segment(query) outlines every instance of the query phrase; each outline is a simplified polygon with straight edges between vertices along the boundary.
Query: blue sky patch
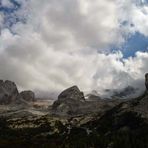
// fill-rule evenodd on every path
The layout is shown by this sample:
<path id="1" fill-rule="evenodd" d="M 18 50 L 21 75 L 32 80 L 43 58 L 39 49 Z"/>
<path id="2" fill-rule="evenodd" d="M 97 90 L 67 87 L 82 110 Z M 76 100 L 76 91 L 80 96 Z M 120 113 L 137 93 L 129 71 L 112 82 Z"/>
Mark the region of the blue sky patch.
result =
<path id="1" fill-rule="evenodd" d="M 128 40 L 127 38 L 127 41 L 123 44 L 122 49 L 125 59 L 126 58 L 130 56 L 134 56 L 137 51 L 147 52 L 148 50 L 148 37 L 146 37 L 138 32 L 136 32 L 136 33 L 132 35 Z"/>
<path id="2" fill-rule="evenodd" d="M 135 56 L 135 54 L 137 51 L 148 52 L 148 37 L 147 37 L 142 34 L 138 32 L 135 33 L 128 38 L 121 47 L 116 47 L 116 45 L 113 45 L 110 50 L 114 53 L 114 52 L 118 51 L 122 51 L 123 55 L 124 58 L 133 57 Z"/>

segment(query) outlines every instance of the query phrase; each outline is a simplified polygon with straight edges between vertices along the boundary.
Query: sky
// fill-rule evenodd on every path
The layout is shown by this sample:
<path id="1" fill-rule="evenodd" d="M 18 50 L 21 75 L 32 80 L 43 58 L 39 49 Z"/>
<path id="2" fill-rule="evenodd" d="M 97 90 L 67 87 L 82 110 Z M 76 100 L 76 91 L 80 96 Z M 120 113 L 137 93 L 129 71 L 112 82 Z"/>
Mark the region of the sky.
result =
<path id="1" fill-rule="evenodd" d="M 144 76 L 148 69 L 147 62 L 148 64 L 148 0 L 102 0 L 104 1 L 96 0 L 44 0 L 40 1 L 34 0 L 0 0 L 0 79 L 13 81 L 18 85 L 19 90 L 28 89 L 34 90 L 38 94 L 46 95 L 49 94 L 57 94 L 64 89 L 76 84 L 83 92 L 90 92 L 95 89 L 98 93 L 103 94 L 105 89 L 122 89 L 130 85 L 143 91 L 144 89 Z"/>

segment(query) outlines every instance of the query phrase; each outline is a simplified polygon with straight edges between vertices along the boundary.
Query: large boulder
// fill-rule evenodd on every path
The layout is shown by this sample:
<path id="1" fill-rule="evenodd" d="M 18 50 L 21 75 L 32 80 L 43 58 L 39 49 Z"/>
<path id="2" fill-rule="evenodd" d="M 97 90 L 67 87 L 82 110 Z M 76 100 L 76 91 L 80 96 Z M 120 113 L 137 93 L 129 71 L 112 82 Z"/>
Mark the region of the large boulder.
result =
<path id="1" fill-rule="evenodd" d="M 29 91 L 22 91 L 20 94 L 21 98 L 26 101 L 32 102 L 35 101 L 35 93 L 33 91 L 27 90 Z"/>
<path id="2" fill-rule="evenodd" d="M 148 89 L 148 73 L 146 73 L 145 76 L 145 84 L 147 91 Z"/>
<path id="3" fill-rule="evenodd" d="M 17 101 L 17 99 L 19 99 L 18 95 L 19 97 L 19 95 L 17 87 L 15 83 L 7 80 L 6 81 L 0 80 L 0 104 L 7 104 Z"/>
<path id="4" fill-rule="evenodd" d="M 77 114 L 79 110 L 80 106 L 82 106 L 84 104 L 85 100 L 83 93 L 84 92 L 81 92 L 77 86 L 72 86 L 74 87 L 71 87 L 65 90 L 58 96 L 58 100 L 53 103 L 52 108 L 53 112 L 56 114 L 64 115 L 71 114 Z"/>

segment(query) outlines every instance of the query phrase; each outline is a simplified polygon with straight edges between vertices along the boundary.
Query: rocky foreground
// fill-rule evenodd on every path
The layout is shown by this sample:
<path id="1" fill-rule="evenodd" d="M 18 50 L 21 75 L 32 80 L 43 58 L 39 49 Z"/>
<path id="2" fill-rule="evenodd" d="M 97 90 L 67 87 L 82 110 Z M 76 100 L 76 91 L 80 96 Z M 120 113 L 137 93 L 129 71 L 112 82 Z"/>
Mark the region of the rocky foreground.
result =
<path id="1" fill-rule="evenodd" d="M 1 81 L 0 86 L 0 147 L 4 147 L 27 148 L 38 148 L 85 148 L 148 148 L 148 74 L 145 75 L 146 80 L 145 83 L 146 87 L 146 91 L 140 96 L 136 98 L 123 100 L 119 99 L 100 99 L 99 96 L 90 95 L 88 100 L 84 98 L 83 92 L 81 92 L 77 86 L 70 87 L 64 91 L 59 95 L 57 100 L 51 105 L 45 108 L 45 107 L 35 105 L 36 99 L 34 94 L 30 91 L 24 91 L 20 94 L 18 91 L 15 84 L 9 81 Z"/>

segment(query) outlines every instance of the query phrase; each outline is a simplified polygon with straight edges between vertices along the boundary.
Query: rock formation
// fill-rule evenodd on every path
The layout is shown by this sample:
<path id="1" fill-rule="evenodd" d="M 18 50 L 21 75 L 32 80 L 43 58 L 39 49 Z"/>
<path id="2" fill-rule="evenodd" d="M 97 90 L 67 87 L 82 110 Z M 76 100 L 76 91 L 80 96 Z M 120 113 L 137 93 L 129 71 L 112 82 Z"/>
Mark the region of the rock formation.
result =
<path id="1" fill-rule="evenodd" d="M 58 100 L 54 102 L 52 106 L 52 110 L 51 112 L 56 115 L 65 116 L 71 116 L 94 113 L 103 112 L 105 110 L 109 109 L 118 104 L 122 101 L 118 100 L 114 100 L 102 99 L 96 96 L 95 95 L 95 99 L 89 99 L 85 100 L 83 93 L 84 92 L 81 92 L 77 86 L 72 86 L 74 87 L 71 87 L 62 92 L 58 97 Z"/>
<path id="2" fill-rule="evenodd" d="M 34 92 L 30 91 L 24 91 L 20 93 L 18 91 L 16 84 L 14 82 L 7 80 L 6 81 L 0 80 L 0 104 L 4 105 L 9 104 L 26 104 L 28 100 L 29 101 L 33 101 L 35 100 L 35 96 Z"/>
<path id="3" fill-rule="evenodd" d="M 65 101 L 66 99 L 66 102 L 69 98 L 69 100 L 73 99 L 71 100 L 84 101 L 85 100 L 83 92 L 81 92 L 77 86 L 73 86 L 65 90 L 58 96 L 58 100 Z"/>
<path id="4" fill-rule="evenodd" d="M 53 103 L 52 110 L 55 112 L 53 113 L 62 114 L 73 114 L 77 112 L 78 112 L 80 106 L 85 102 L 85 98 L 84 97 L 83 92 L 81 92 L 77 86 L 72 86 L 74 87 L 71 87 L 65 90 L 58 96 L 58 100 Z"/>
<path id="5" fill-rule="evenodd" d="M 18 99 L 18 95 L 19 95 L 17 87 L 15 83 L 7 80 L 6 81 L 0 80 L 0 104 L 8 104 L 17 100 Z"/>
<path id="6" fill-rule="evenodd" d="M 145 84 L 147 91 L 148 89 L 148 73 L 146 73 L 145 76 Z"/>
<path id="7" fill-rule="evenodd" d="M 21 98 L 25 100 L 26 101 L 30 101 L 28 102 L 32 101 L 31 102 L 35 101 L 35 96 L 34 92 L 33 92 L 29 90 L 27 91 L 22 91 L 20 94 Z"/>

